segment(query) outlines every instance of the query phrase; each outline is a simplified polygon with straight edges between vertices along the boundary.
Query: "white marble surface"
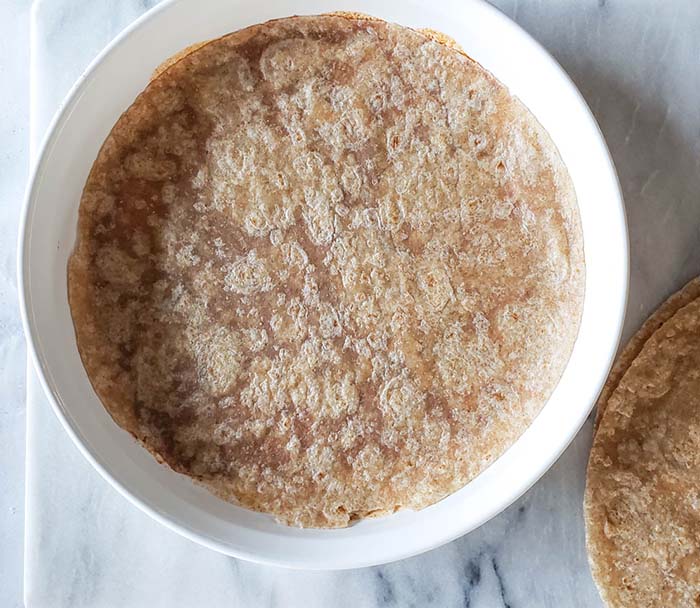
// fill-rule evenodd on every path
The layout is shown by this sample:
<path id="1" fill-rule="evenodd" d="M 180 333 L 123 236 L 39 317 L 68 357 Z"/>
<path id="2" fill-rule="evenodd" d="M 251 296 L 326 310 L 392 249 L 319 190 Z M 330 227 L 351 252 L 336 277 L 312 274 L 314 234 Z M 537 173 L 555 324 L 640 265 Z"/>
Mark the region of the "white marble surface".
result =
<path id="1" fill-rule="evenodd" d="M 0 606 L 11 608 L 21 605 L 22 589 L 22 572 L 24 485 L 25 408 L 24 403 L 25 349 L 19 318 L 15 274 L 15 255 L 17 226 L 20 206 L 27 174 L 29 107 L 28 73 L 29 35 L 29 0 L 0 0 L 0 460 Z"/>
<path id="2" fill-rule="evenodd" d="M 586 564 L 580 506 L 590 434 L 590 423 L 556 465 L 524 498 L 496 519 L 470 535 L 423 556 L 382 567 L 338 573 L 293 572 L 253 565 L 218 555 L 177 537 L 132 507 L 95 474 L 64 435 L 45 402 L 29 382 L 26 579 L 25 596 L 28 606 L 346 606 L 600 607 Z M 548 2 L 499 0 L 494 2 L 545 45 L 571 75 L 594 110 L 615 159 L 626 198 L 632 244 L 632 281 L 626 334 L 633 330 L 664 296 L 700 270 L 700 28 L 700 4 L 695 0 L 660 3 L 653 0 L 552 0 Z M 4 447 L 0 472 L 0 606 L 18 605 L 21 572 L 22 348 L 14 299 L 14 232 L 26 160 L 27 68 L 26 1 L 0 0 L 0 131 L 4 145 L 0 158 L 0 397 L 0 438 Z M 149 0 L 42 0 L 35 9 L 33 68 L 41 74 L 35 94 L 33 135 L 38 137 L 65 91 L 93 55 L 124 25 L 149 6 Z"/>

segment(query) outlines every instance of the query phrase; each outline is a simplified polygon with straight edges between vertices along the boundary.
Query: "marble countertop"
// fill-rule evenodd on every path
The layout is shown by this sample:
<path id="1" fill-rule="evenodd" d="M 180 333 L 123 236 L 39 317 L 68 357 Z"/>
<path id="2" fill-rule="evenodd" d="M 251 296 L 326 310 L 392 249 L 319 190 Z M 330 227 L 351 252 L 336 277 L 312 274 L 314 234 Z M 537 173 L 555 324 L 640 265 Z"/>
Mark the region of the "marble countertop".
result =
<path id="1" fill-rule="evenodd" d="M 15 275 L 16 239 L 19 214 L 28 171 L 29 125 L 29 0 L 1 0 L 0 5 L 0 444 L 2 448 L 0 456 L 0 606 L 12 608 L 21 605 L 22 590 L 25 422 L 24 390 L 26 367 L 25 347 L 19 316 Z"/>
<path id="2" fill-rule="evenodd" d="M 591 434 L 590 421 L 551 471 L 510 509 L 475 532 L 444 547 L 418 557 L 382 567 L 337 573 L 294 572 L 259 566 L 220 556 L 177 537 L 146 517 L 120 497 L 90 469 L 64 435 L 50 412 L 44 412 L 36 429 L 46 444 L 28 446 L 30 457 L 44 458 L 45 482 L 30 492 L 35 511 L 28 552 L 34 572 L 26 598 L 30 606 L 226 606 L 466 606 L 470 607 L 601 606 L 586 565 L 581 508 L 585 469 Z M 615 160 L 626 201 L 632 251 L 631 291 L 625 333 L 627 337 L 665 296 L 700 271 L 700 37 L 700 4 L 693 0 L 659 3 L 654 0 L 495 0 L 495 4 L 524 27 L 553 54 L 575 81 L 595 114 Z M 22 606 L 25 354 L 16 304 L 15 235 L 28 161 L 29 111 L 29 1 L 5 0 L 0 3 L 0 171 L 0 440 L 3 450 L 0 468 L 0 606 Z M 100 47 L 124 25 L 154 3 L 148 0 L 41 0 L 33 15 L 42 23 L 42 38 L 33 42 L 53 60 L 51 90 L 59 97 Z"/>

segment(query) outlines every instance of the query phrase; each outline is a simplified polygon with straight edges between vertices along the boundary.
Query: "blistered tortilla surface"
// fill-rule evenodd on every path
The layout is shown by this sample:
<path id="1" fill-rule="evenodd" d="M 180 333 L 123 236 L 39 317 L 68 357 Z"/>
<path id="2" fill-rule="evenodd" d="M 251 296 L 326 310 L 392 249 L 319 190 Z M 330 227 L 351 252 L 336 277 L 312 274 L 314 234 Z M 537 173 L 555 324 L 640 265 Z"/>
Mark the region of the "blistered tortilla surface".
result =
<path id="1" fill-rule="evenodd" d="M 589 559 L 594 579 L 607 606 L 619 608 L 670 606 L 694 607 L 700 605 L 700 300 L 696 299 L 680 309 L 649 337 L 609 398 L 597 431 L 589 461 L 584 508 Z"/>
<path id="2" fill-rule="evenodd" d="M 70 300 L 80 353 L 94 389 L 113 418 L 172 468 L 196 479 L 222 497 L 298 526 L 339 527 L 366 516 L 429 505 L 463 486 L 503 453 L 533 420 L 553 390 L 570 355 L 578 328 L 583 296 L 583 252 L 576 199 L 569 176 L 550 138 L 526 108 L 486 71 L 464 55 L 416 31 L 380 21 L 331 15 L 283 19 L 252 27 L 200 46 L 164 68 L 116 123 L 93 166 L 81 201 L 77 244 L 69 266 Z"/>

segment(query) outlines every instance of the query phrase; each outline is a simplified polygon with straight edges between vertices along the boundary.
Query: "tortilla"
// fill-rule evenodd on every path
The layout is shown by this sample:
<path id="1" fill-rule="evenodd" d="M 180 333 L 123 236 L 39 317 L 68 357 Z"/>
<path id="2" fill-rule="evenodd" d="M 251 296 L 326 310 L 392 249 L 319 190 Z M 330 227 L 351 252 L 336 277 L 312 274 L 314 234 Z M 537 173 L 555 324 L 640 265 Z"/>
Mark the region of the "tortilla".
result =
<path id="1" fill-rule="evenodd" d="M 567 363 L 576 335 L 582 309 L 584 265 L 578 209 L 570 178 L 550 138 L 525 107 L 480 66 L 461 53 L 415 31 L 380 21 L 328 15 L 283 19 L 247 28 L 184 53 L 162 70 L 115 125 L 92 168 L 81 200 L 77 244 L 69 265 L 69 295 L 79 351 L 95 391 L 116 422 L 173 469 L 194 478 L 221 497 L 298 526 L 342 527 L 363 517 L 429 505 L 468 483 L 518 438 L 544 405 Z"/>
<path id="2" fill-rule="evenodd" d="M 649 337 L 611 395 L 594 439 L 588 467 L 584 507 L 588 553 L 592 574 L 604 601 L 615 608 L 650 606 L 700 606 L 700 299 L 695 299 L 680 309 Z"/>
<path id="3" fill-rule="evenodd" d="M 608 399 L 617 387 L 620 381 L 633 361 L 637 356 L 650 336 L 657 330 L 681 308 L 700 296 L 700 277 L 691 280 L 680 290 L 669 297 L 644 323 L 626 345 L 616 360 L 596 404 L 596 415 L 594 427 L 598 429 Z"/>

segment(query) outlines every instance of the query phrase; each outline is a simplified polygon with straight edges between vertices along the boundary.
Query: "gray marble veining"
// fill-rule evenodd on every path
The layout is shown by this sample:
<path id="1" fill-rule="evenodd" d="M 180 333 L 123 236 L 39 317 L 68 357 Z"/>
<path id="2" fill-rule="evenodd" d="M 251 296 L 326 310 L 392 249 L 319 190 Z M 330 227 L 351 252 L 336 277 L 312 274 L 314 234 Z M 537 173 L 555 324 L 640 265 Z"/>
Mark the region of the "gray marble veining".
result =
<path id="1" fill-rule="evenodd" d="M 380 567 L 336 573 L 297 572 L 255 565 L 215 554 L 181 538 L 150 520 L 103 482 L 65 436 L 34 384 L 30 381 L 28 502 L 27 506 L 26 599 L 29 606 L 305 606 L 389 607 L 393 606 L 534 607 L 597 607 L 601 605 L 588 571 L 584 546 L 581 505 L 591 428 L 588 423 L 560 460 L 531 491 L 505 512 L 472 534 L 422 556 Z M 548 48 L 576 82 L 598 119 L 617 165 L 626 200 L 632 247 L 632 286 L 626 332 L 627 336 L 664 296 L 700 270 L 700 37 L 700 4 L 692 0 L 660 4 L 651 0 L 561 0 L 548 2 L 501 0 L 494 2 Z M 36 73 L 34 137 L 38 139 L 63 94 L 94 54 L 123 26 L 150 6 L 150 2 L 95 0 L 42 0 L 35 11 L 34 66 Z"/>

